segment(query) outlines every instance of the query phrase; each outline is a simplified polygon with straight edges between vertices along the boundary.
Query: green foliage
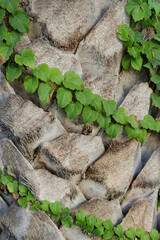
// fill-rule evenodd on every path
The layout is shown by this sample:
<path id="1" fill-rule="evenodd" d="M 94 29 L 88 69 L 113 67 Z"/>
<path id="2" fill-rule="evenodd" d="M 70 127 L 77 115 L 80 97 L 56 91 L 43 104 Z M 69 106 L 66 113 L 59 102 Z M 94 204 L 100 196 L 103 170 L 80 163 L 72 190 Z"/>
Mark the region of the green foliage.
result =
<path id="1" fill-rule="evenodd" d="M 10 193 L 16 193 L 18 190 L 18 183 L 15 179 L 13 182 L 9 182 L 7 185 L 7 187 Z"/>
<path id="2" fill-rule="evenodd" d="M 28 194 L 28 188 L 24 185 L 19 185 L 19 195 L 22 196 L 27 196 Z"/>
<path id="3" fill-rule="evenodd" d="M 64 108 L 72 102 L 72 93 L 71 91 L 66 89 L 67 88 L 62 87 L 57 90 L 57 94 L 56 98 L 57 96 L 58 106 L 60 108 Z"/>
<path id="4" fill-rule="evenodd" d="M 69 119 L 71 119 L 76 118 L 80 113 L 81 115 L 82 109 L 82 104 L 78 102 L 71 102 L 65 109 L 66 112 Z"/>
<path id="5" fill-rule="evenodd" d="M 152 100 L 155 106 L 159 108 L 160 108 L 160 97 L 159 97 L 154 93 L 152 93 L 151 98 L 152 96 Z"/>
<path id="6" fill-rule="evenodd" d="M 8 65 L 6 69 L 6 75 L 8 82 L 10 82 L 14 81 L 14 80 L 19 78 L 21 76 L 22 72 L 23 66 L 17 65 L 13 63 L 12 63 Z"/>
<path id="7" fill-rule="evenodd" d="M 83 80 L 75 73 L 71 71 L 67 71 L 69 72 L 66 72 L 64 82 L 63 80 L 63 85 L 67 88 L 73 90 L 83 90 L 84 86 L 83 85 Z"/>
<path id="8" fill-rule="evenodd" d="M 35 55 L 33 51 L 29 49 L 23 49 L 21 53 L 21 55 L 15 55 L 15 62 L 20 65 L 24 65 L 34 69 L 35 67 Z"/>
<path id="9" fill-rule="evenodd" d="M 5 176 L 1 176 L 0 181 L 3 185 L 7 185 L 8 183 L 12 183 L 13 181 L 13 177 L 7 174 L 3 175 Z"/>
<path id="10" fill-rule="evenodd" d="M 47 64 L 42 64 L 37 68 L 33 69 L 33 73 L 36 77 L 37 79 L 41 79 L 42 81 L 47 82 L 49 80 L 50 76 L 50 70 Z"/>
<path id="11" fill-rule="evenodd" d="M 55 87 L 56 86 L 52 86 L 52 87 L 47 83 L 40 83 L 38 90 L 38 95 L 40 99 L 42 105 L 44 105 L 49 102 L 49 97 L 51 93 Z"/>
<path id="12" fill-rule="evenodd" d="M 119 109 L 118 107 L 117 113 L 116 111 L 113 115 L 113 117 L 117 123 L 119 123 L 123 125 L 126 125 L 128 122 L 128 117 L 126 113 L 126 110 L 125 109 L 120 107 Z"/>
<path id="13" fill-rule="evenodd" d="M 59 85 L 61 85 L 62 81 L 63 83 L 64 78 L 61 71 L 57 68 L 51 68 L 50 71 L 50 80 L 55 83 Z"/>
<path id="14" fill-rule="evenodd" d="M 115 101 L 113 100 L 108 101 L 108 102 L 104 99 L 102 99 L 103 106 L 107 117 L 108 117 L 113 114 L 117 107 L 117 105 Z"/>
<path id="15" fill-rule="evenodd" d="M 22 198 L 19 198 L 18 201 L 19 205 L 23 207 L 23 208 L 27 208 L 28 206 L 28 202 L 26 197 Z"/>
<path id="16" fill-rule="evenodd" d="M 97 120 L 97 119 L 99 115 L 97 111 L 93 110 L 92 109 L 90 106 L 85 106 L 87 107 L 84 107 L 82 114 L 84 124 L 85 123 L 91 123 Z"/>
<path id="17" fill-rule="evenodd" d="M 25 76 L 24 83 L 24 87 L 26 91 L 26 92 L 31 93 L 31 94 L 35 92 L 38 87 L 38 79 L 35 77 L 27 76 L 26 78 Z M 42 101 L 43 103 L 43 100 Z"/>
<path id="18" fill-rule="evenodd" d="M 5 15 L 5 10 L 4 9 L 0 9 L 0 24 L 2 22 Z"/>
<path id="19" fill-rule="evenodd" d="M 3 187 L 0 188 L 5 190 L 4 186 L 6 186 L 10 193 L 14 194 L 15 192 L 19 196 L 18 200 L 18 204 L 24 208 L 30 207 L 30 210 L 35 211 L 40 211 L 40 210 L 44 211 L 47 215 L 51 217 L 53 221 L 59 225 L 60 223 L 67 228 L 71 228 L 73 224 L 80 227 L 85 230 L 85 232 L 94 234 L 96 236 L 101 237 L 105 240 L 114 239 L 119 239 L 121 240 L 126 239 L 130 240 L 135 239 L 146 240 L 146 239 L 151 240 L 159 240 L 159 235 L 158 230 L 154 229 L 149 233 L 145 233 L 145 231 L 140 227 L 135 230 L 133 227 L 129 228 L 125 233 L 121 225 L 113 226 L 113 222 L 109 219 L 105 221 L 93 215 L 86 216 L 83 210 L 75 213 L 75 217 L 70 215 L 70 209 L 66 207 L 64 209 L 60 201 L 50 202 L 46 200 L 43 200 L 42 203 L 36 200 L 36 199 L 25 185 L 18 185 L 18 181 L 16 181 L 12 176 L 5 174 L 4 176 L 1 167 L 0 169 L 0 173 L 2 181 Z"/>
<path id="20" fill-rule="evenodd" d="M 24 33 L 28 33 L 29 31 L 29 18 L 28 20 L 26 12 L 22 10 L 17 10 L 13 17 L 12 14 L 9 18 L 9 22 L 12 27 L 16 30 L 17 30 L 22 33 L 22 32 Z"/>
<path id="21" fill-rule="evenodd" d="M 76 91 L 75 94 L 78 101 L 85 106 L 89 106 L 87 105 L 91 104 L 92 100 L 93 100 L 94 96 L 91 90 L 87 88 L 86 88 L 82 91 Z"/>
<path id="22" fill-rule="evenodd" d="M 0 0 L 0 6 L 5 9 L 9 12 L 13 14 L 14 15 L 16 11 L 18 6 L 18 2 L 20 1 L 16 0 L 11 0 L 13 1 L 9 0 Z"/>
<path id="23" fill-rule="evenodd" d="M 110 138 L 114 138 L 120 133 L 121 129 L 121 125 L 116 123 L 117 124 L 112 123 L 111 122 L 107 128 L 106 126 L 106 132 L 109 137 Z"/>
<path id="24" fill-rule="evenodd" d="M 0 45 L 0 54 L 4 60 L 8 60 L 13 51 L 12 45 L 11 47 L 7 46 L 7 44 L 3 42 L 1 42 Z"/>
<path id="25" fill-rule="evenodd" d="M 61 221 L 62 225 L 66 227 L 66 228 L 70 228 L 73 224 L 73 220 L 71 216 L 70 217 L 70 212 L 69 207 L 68 209 L 67 207 L 63 209 L 61 217 Z"/>

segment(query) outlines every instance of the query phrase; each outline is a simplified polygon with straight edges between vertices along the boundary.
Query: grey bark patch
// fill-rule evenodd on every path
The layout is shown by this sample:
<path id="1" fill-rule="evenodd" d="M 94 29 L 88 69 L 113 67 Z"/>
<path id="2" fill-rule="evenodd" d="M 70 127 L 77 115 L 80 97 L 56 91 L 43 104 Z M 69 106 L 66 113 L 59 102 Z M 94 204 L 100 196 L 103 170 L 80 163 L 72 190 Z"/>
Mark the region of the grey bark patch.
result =
<path id="1" fill-rule="evenodd" d="M 157 209 L 157 198 L 158 192 L 157 189 L 154 193 L 147 198 L 143 198 L 135 202 L 124 219 L 123 220 L 121 224 L 124 230 L 126 230 L 130 227 L 132 227 L 136 229 L 138 227 L 142 227 L 145 231 L 150 232 L 154 226 L 155 221 L 156 217 Z"/>
<path id="2" fill-rule="evenodd" d="M 25 209 L 15 204 L 13 204 L 10 208 L 10 209 L 8 213 L 4 218 L 3 216 L 2 222 L 4 230 L 10 232 L 13 238 L 14 236 L 16 240 L 23 240 L 21 239 L 29 240 L 34 239 L 32 240 L 41 239 L 54 240 L 52 239 L 61 240 L 65 240 L 61 233 L 53 222 L 43 211 L 39 212 L 33 212 L 28 209 Z"/>
<path id="3" fill-rule="evenodd" d="M 99 191 L 99 184 L 103 190 L 103 193 L 107 199 L 114 199 L 119 197 L 121 198 L 127 191 L 134 177 L 141 165 L 140 149 L 140 145 L 135 139 L 129 142 L 124 144 L 120 144 L 115 147 L 110 149 L 95 163 L 90 167 L 86 173 L 86 180 L 83 180 L 81 184 L 80 183 L 80 188 L 83 193 L 86 197 L 86 198 L 95 197 L 95 193 L 90 190 L 90 183 L 93 188 L 97 188 L 96 195 Z M 89 181 L 92 180 L 92 182 Z"/>
<path id="4" fill-rule="evenodd" d="M 117 30 L 120 24 L 128 23 L 128 18 L 126 14 L 124 6 L 126 2 L 125 1 L 119 2 L 109 8 L 98 23 L 80 44 L 76 53 L 81 63 L 83 72 L 85 77 L 85 86 L 90 87 L 94 93 L 100 94 L 100 96 L 108 100 L 114 97 L 115 92 L 118 82 L 118 76 L 120 68 L 121 61 L 123 49 L 122 43 L 118 40 L 117 35 Z"/>
<path id="5" fill-rule="evenodd" d="M 59 176 L 65 178 L 72 179 L 77 176 L 75 175 L 80 175 L 80 176 L 85 173 L 88 167 L 104 153 L 104 147 L 102 141 L 100 137 L 94 137 L 86 136 L 79 134 L 70 133 L 70 134 L 65 135 L 51 142 L 47 142 L 43 144 L 40 150 L 40 154 L 39 161 L 45 164 L 45 165 L 48 169 L 52 170 Z"/>
<path id="6" fill-rule="evenodd" d="M 13 134 L 17 139 L 19 143 L 19 147 L 25 157 L 32 159 L 34 151 L 40 144 L 46 141 L 52 140 L 66 133 L 65 129 L 63 127 L 53 114 L 45 112 L 40 108 L 36 107 L 34 104 L 29 101 L 25 101 L 20 97 L 16 95 L 10 95 L 4 103 L 0 107 L 0 118 L 4 125 L 8 127 Z"/>
<path id="7" fill-rule="evenodd" d="M 82 193 L 80 191 L 78 187 L 72 182 L 58 177 L 54 175 L 53 175 L 46 170 L 42 169 L 39 170 L 29 171 L 26 173 L 26 177 L 27 181 L 30 185 L 33 192 L 40 201 L 47 200 L 50 202 L 61 201 L 64 207 L 74 208 L 75 207 L 80 204 L 86 200 Z"/>

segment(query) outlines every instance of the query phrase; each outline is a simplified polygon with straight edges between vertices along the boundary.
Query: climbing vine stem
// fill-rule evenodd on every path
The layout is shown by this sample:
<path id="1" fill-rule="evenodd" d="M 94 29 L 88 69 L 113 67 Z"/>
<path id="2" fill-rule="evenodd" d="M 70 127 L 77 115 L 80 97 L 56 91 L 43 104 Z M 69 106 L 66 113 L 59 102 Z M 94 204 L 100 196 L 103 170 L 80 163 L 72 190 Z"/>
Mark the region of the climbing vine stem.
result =
<path id="1" fill-rule="evenodd" d="M 36 198 L 26 186 L 19 183 L 15 176 L 13 167 L 9 166 L 8 165 L 6 173 L 2 173 L 2 169 L 0 169 L 0 187 L 2 191 L 6 194 L 12 194 L 13 198 L 18 202 L 18 204 L 24 208 L 28 208 L 29 207 L 31 211 L 44 211 L 54 222 L 58 227 L 59 223 L 67 228 L 71 228 L 73 224 L 74 224 L 80 227 L 87 233 L 91 233 L 105 240 L 114 239 L 120 239 L 118 240 L 124 239 L 128 240 L 137 239 L 146 240 L 144 239 L 151 240 L 159 240 L 159 232 L 154 228 L 151 232 L 147 233 L 142 229 L 144 228 L 139 227 L 135 230 L 132 226 L 126 231 L 124 232 L 123 228 L 120 224 L 115 227 L 112 221 L 108 219 L 105 221 L 93 215 L 87 216 L 85 215 L 84 211 L 81 210 L 78 212 L 71 213 L 69 208 L 65 207 L 65 208 L 62 207 L 62 203 L 60 201 L 52 202 L 45 200 L 41 202 L 36 199 Z"/>

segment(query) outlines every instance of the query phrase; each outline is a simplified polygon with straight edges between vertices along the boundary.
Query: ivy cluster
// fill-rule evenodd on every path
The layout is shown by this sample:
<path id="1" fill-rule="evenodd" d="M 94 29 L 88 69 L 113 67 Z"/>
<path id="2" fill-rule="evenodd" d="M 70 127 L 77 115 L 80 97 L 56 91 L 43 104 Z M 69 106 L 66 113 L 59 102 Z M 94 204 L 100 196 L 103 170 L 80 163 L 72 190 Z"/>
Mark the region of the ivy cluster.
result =
<path id="1" fill-rule="evenodd" d="M 118 32 L 117 30 L 119 39 L 123 42 L 128 52 L 123 56 L 122 61 L 122 67 L 126 70 L 131 66 L 135 69 L 139 71 L 141 70 L 143 66 L 149 69 L 151 77 L 150 78 L 150 84 L 154 91 L 152 94 L 152 101 L 156 107 L 160 108 L 160 99 L 159 95 L 160 87 L 160 20 L 160 4 L 155 0 L 128 0 L 126 6 L 126 10 L 131 19 L 131 24 L 132 28 L 125 24 L 120 25 Z M 139 28 L 139 31 L 132 29 L 136 29 Z M 139 26 L 137 28 L 137 22 Z"/>
<path id="2" fill-rule="evenodd" d="M 17 180 L 12 167 L 8 166 L 5 175 L 0 167 L 0 187 L 4 192 L 6 194 L 10 193 L 18 202 L 18 204 L 24 208 L 30 207 L 30 210 L 35 211 L 43 211 L 58 225 L 62 225 L 67 228 L 71 228 L 73 224 L 80 227 L 87 233 L 91 233 L 105 240 L 113 239 L 124 240 L 122 239 L 131 240 L 135 239 L 146 240 L 159 240 L 159 234 L 157 230 L 153 229 L 150 233 L 146 233 L 140 226 L 135 230 L 132 226 L 126 231 L 124 233 L 123 227 L 119 224 L 115 228 L 112 221 L 108 219 L 105 221 L 93 215 L 86 216 L 83 210 L 80 211 L 73 214 L 70 213 L 70 209 L 66 207 L 64 208 L 62 207 L 62 203 L 59 201 L 54 202 L 50 202 L 46 200 L 40 202 L 35 198 L 31 192 L 25 185 L 19 184 Z"/>
<path id="3" fill-rule="evenodd" d="M 116 102 L 113 100 L 107 101 L 96 94 L 93 94 L 91 90 L 83 87 L 83 81 L 76 73 L 69 71 L 63 76 L 60 70 L 56 68 L 49 68 L 47 64 L 41 64 L 37 69 L 35 66 L 35 55 L 33 51 L 29 49 L 23 49 L 21 54 L 13 55 L 13 48 L 20 40 L 20 34 L 29 32 L 29 20 L 25 12 L 17 9 L 18 4 L 18 0 L 9 1 L 4 1 L 0 0 L 0 55 L 2 63 L 4 63 L 6 67 L 6 78 L 10 83 L 21 76 L 24 76 L 24 87 L 27 92 L 32 94 L 32 93 L 37 92 L 42 105 L 43 105 L 51 101 L 52 96 L 56 97 L 59 108 L 64 108 L 69 118 L 72 119 L 81 114 L 83 118 L 84 123 L 97 123 L 100 127 L 106 131 L 107 135 L 111 138 L 115 138 L 120 133 L 122 126 L 125 126 L 125 131 L 128 137 L 132 139 L 135 138 L 140 142 L 145 141 L 147 134 L 147 129 L 160 132 L 160 123 L 158 120 L 154 120 L 152 116 L 148 115 L 138 123 L 134 114 L 127 116 L 126 112 L 124 108 L 117 108 Z M 121 25 L 118 31 L 118 35 L 121 40 L 123 40 L 128 49 L 129 55 L 124 56 L 122 62 L 123 67 L 127 69 L 130 63 L 135 69 L 140 70 L 137 66 L 137 62 L 143 61 L 140 55 L 140 44 L 142 44 L 142 34 L 129 28 L 127 25 Z M 157 107 L 159 99 L 157 95 L 153 92 L 152 97 Z M 158 75 L 153 75 L 151 80 L 156 82 L 159 77 Z M 127 7 L 128 10 L 130 2 L 132 1 L 129 1 Z M 129 63 L 125 60 L 130 58 Z M 135 0 L 137 3 L 139 0 Z M 142 60 L 137 60 L 138 58 Z"/>

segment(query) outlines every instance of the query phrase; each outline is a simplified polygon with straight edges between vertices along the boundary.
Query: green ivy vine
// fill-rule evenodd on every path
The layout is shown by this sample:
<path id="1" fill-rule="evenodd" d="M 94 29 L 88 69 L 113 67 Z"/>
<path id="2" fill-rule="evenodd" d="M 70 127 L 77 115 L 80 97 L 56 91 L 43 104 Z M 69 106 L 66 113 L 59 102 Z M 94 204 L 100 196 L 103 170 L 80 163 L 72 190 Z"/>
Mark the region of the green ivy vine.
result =
<path id="1" fill-rule="evenodd" d="M 14 173 L 13 167 L 9 166 L 8 165 L 7 170 L 4 174 L 0 167 L 0 186 L 1 190 L 3 190 L 5 194 L 11 194 L 17 200 L 18 204 L 24 208 L 30 207 L 30 211 L 44 211 L 54 222 L 58 227 L 59 223 L 67 228 L 71 228 L 73 224 L 80 227 L 87 233 L 91 233 L 96 236 L 101 237 L 105 240 L 113 239 L 124 240 L 122 239 L 131 240 L 135 239 L 146 240 L 159 240 L 159 232 L 153 228 L 151 232 L 147 233 L 142 229 L 144 228 L 139 227 L 135 230 L 132 226 L 126 231 L 124 232 L 123 228 L 120 224 L 115 227 L 113 223 L 109 218 L 105 221 L 93 215 L 86 216 L 83 210 L 75 213 L 71 213 L 69 208 L 65 207 L 65 208 L 62 207 L 62 203 L 59 201 L 54 202 L 50 202 L 46 200 L 39 202 L 31 192 L 25 185 L 19 184 Z"/>
<path id="2" fill-rule="evenodd" d="M 21 10 L 18 10 L 18 0 L 14 0 L 10 1 L 0 0 L 0 56 L 1 62 L 6 66 L 6 77 L 9 83 L 22 76 L 24 79 L 24 88 L 29 93 L 37 92 L 42 105 L 43 105 L 51 101 L 52 97 L 56 98 L 58 103 L 58 108 L 64 108 L 69 118 L 72 119 L 81 114 L 83 118 L 83 123 L 96 123 L 103 129 L 104 129 L 109 138 L 115 138 L 120 132 L 123 125 L 127 136 L 131 139 L 135 138 L 140 142 L 144 142 L 146 139 L 148 129 L 160 133 L 160 121 L 154 119 L 151 115 L 147 115 L 138 123 L 135 114 L 128 116 L 124 108 L 117 108 L 117 103 L 113 100 L 107 101 L 96 94 L 93 94 L 91 90 L 87 88 L 84 88 L 83 81 L 76 73 L 69 71 L 63 76 L 60 70 L 56 68 L 49 68 L 47 64 L 41 64 L 37 69 L 35 66 L 35 55 L 33 51 L 29 49 L 23 49 L 21 54 L 14 54 L 13 49 L 14 47 L 20 40 L 21 33 L 29 33 L 29 20 L 25 11 Z M 152 74 L 151 81 L 155 83 L 156 89 L 155 93 L 152 94 L 152 99 L 156 107 L 160 106 L 160 100 L 157 94 L 157 91 L 160 87 L 160 76 L 158 75 L 158 61 L 160 61 L 158 53 L 159 41 L 160 41 L 158 29 L 159 8 L 155 0 L 129 0 L 126 6 L 127 12 L 132 16 L 132 25 L 141 19 L 142 25 L 151 24 L 151 21 L 154 22 L 154 26 L 157 31 L 152 40 L 143 43 L 143 37 L 142 32 L 134 31 L 126 25 L 121 25 L 118 31 L 118 36 L 120 40 L 122 40 L 127 48 L 128 54 L 125 55 L 122 60 L 122 65 L 126 71 L 130 65 L 137 70 L 141 69 L 143 60 L 141 54 L 145 55 L 150 61 L 144 66 L 149 68 Z M 154 54 L 150 50 L 148 54 L 148 46 L 152 49 Z"/>

